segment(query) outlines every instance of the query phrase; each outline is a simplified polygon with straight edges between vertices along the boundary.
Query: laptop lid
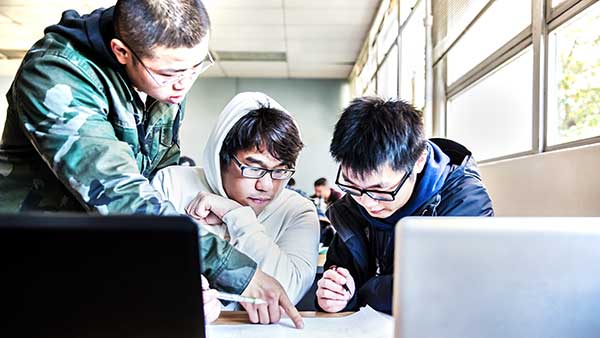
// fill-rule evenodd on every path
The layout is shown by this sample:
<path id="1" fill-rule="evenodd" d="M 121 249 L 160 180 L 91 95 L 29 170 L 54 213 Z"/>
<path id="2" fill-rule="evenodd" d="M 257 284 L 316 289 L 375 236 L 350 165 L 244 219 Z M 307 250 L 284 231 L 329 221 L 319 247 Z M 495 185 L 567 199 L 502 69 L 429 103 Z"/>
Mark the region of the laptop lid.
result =
<path id="1" fill-rule="evenodd" d="M 600 330 L 600 218 L 477 218 L 422 217 L 402 219 L 396 228 L 394 294 L 395 338 L 443 337 L 448 338 L 501 338 L 509 337 L 546 338 L 553 337 L 576 338 L 599 337 Z"/>
<path id="2" fill-rule="evenodd" d="M 0 306 L 3 312 L 0 328 L 0 337 L 80 338 L 112 337 L 179 337 L 204 338 L 204 320 L 199 256 L 198 231 L 196 225 L 186 217 L 49 215 L 0 216 Z"/>

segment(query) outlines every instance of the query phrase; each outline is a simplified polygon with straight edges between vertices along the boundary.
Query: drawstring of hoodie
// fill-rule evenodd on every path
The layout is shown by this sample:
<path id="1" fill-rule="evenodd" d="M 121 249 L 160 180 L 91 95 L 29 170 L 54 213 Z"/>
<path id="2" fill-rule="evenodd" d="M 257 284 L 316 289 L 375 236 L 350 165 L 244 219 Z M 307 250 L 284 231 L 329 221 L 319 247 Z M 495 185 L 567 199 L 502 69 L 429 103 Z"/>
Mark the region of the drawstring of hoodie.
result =
<path id="1" fill-rule="evenodd" d="M 420 216 L 437 216 L 437 208 L 441 202 L 441 194 L 437 194 L 436 196 L 435 194 L 433 201 L 425 207 L 421 213 L 420 212 Z M 430 214 L 427 213 L 430 212 Z"/>

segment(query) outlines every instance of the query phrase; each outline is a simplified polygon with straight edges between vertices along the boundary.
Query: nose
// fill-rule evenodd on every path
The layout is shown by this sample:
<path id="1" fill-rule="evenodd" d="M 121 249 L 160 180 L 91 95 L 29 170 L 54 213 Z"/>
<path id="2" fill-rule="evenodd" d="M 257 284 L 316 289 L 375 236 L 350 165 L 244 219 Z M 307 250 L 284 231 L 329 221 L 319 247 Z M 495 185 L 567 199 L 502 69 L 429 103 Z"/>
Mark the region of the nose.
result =
<path id="1" fill-rule="evenodd" d="M 184 74 L 179 80 L 173 83 L 173 89 L 177 91 L 183 90 L 191 86 L 195 79 L 195 77 L 190 74 Z"/>
<path id="2" fill-rule="evenodd" d="M 256 186 L 255 186 L 257 190 L 262 191 L 269 191 L 272 189 L 273 185 L 273 181 L 270 175 L 268 173 L 261 178 L 257 179 Z"/>
<path id="3" fill-rule="evenodd" d="M 376 206 L 379 202 L 373 199 L 366 194 L 364 194 L 359 197 L 359 201 L 361 205 L 362 205 L 366 208 L 370 208 Z"/>

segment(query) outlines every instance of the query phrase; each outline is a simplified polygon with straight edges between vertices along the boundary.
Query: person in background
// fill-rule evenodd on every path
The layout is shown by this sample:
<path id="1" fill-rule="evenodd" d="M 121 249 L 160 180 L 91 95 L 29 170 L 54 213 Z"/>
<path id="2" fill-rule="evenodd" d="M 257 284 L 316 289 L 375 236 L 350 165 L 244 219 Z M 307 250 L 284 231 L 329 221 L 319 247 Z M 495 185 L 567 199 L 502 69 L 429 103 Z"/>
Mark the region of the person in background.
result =
<path id="1" fill-rule="evenodd" d="M 337 201 L 342 197 L 342 193 L 330 187 L 326 178 L 322 177 L 314 181 L 314 193 L 313 198 L 318 198 L 323 200 L 327 209 L 331 205 Z"/>
<path id="2" fill-rule="evenodd" d="M 302 196 L 308 199 L 310 199 L 310 198 L 307 193 L 302 190 L 298 188 L 296 188 L 296 183 L 294 178 L 293 177 L 289 179 L 287 183 L 286 188 L 292 190 L 296 192 Z"/>
<path id="3" fill-rule="evenodd" d="M 203 167 L 169 167 L 158 172 L 152 183 L 165 199 L 170 200 L 179 212 L 186 213 L 203 224 L 203 229 L 213 233 L 233 244 L 235 248 L 246 254 L 257 262 L 260 269 L 280 281 L 293 303 L 297 303 L 311 286 L 315 277 L 319 242 L 319 224 L 315 209 L 309 200 L 284 187 L 293 174 L 297 158 L 303 146 L 297 125 L 292 116 L 273 99 L 262 93 L 240 93 L 231 100 L 220 115 L 204 149 Z M 255 315 L 261 323 L 269 323 L 270 313 L 259 308 Z M 250 312 L 249 305 L 243 305 Z"/>
<path id="4" fill-rule="evenodd" d="M 316 294 L 318 306 L 324 311 L 333 312 L 352 310 L 368 305 L 377 310 L 391 314 L 392 308 L 394 245 L 394 230 L 397 222 L 405 216 L 493 216 L 492 202 L 482 181 L 475 161 L 470 151 L 458 143 L 445 139 L 428 139 L 424 137 L 422 113 L 403 101 L 385 100 L 374 97 L 355 98 L 344 111 L 336 125 L 330 147 L 331 156 L 340 164 L 335 182 L 347 195 L 329 207 L 327 214 L 336 231 L 327 253 L 323 277 L 319 280 Z"/>
<path id="5" fill-rule="evenodd" d="M 7 95 L 8 111 L 0 147 L 0 212 L 87 212 L 105 215 L 118 214 L 179 215 L 175 207 L 153 188 L 149 181 L 160 169 L 177 164 L 180 155 L 179 132 L 184 116 L 184 100 L 197 77 L 214 63 L 209 53 L 210 21 L 203 3 L 197 0 L 118 0 L 113 8 L 99 9 L 82 16 L 73 10 L 65 10 L 59 23 L 46 28 L 43 37 L 26 53 Z M 200 237 L 203 273 L 216 288 L 227 292 L 251 294 L 266 298 L 276 309 L 270 319 L 279 320 L 279 303 L 283 306 L 298 326 L 302 326 L 302 320 L 277 281 L 258 270 L 254 261 L 214 235 L 208 234 Z"/>

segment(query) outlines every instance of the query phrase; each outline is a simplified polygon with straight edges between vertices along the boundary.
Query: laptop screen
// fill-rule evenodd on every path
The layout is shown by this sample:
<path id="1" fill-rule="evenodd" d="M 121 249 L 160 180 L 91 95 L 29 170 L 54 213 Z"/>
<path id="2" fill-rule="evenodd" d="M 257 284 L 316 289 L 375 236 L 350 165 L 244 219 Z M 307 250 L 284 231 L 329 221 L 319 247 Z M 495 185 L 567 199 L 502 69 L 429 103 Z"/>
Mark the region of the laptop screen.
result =
<path id="1" fill-rule="evenodd" d="M 3 314 L 0 337 L 38 337 L 42 338 L 99 337 L 179 337 L 204 338 L 204 322 L 199 255 L 198 233 L 196 225 L 186 217 L 120 216 L 54 216 L 44 215 L 30 216 L 0 216 L 0 305 Z"/>
<path id="2" fill-rule="evenodd" d="M 455 338 L 474 337 L 496 338 L 513 337 L 542 338 L 552 337 L 560 338 L 600 338 L 600 276 L 600 218 L 568 217 L 563 218 L 521 217 L 508 218 L 492 217 L 421 217 L 401 219 L 396 228 L 394 287 L 394 313 L 396 324 L 396 338 L 413 338 L 436 337 Z"/>

